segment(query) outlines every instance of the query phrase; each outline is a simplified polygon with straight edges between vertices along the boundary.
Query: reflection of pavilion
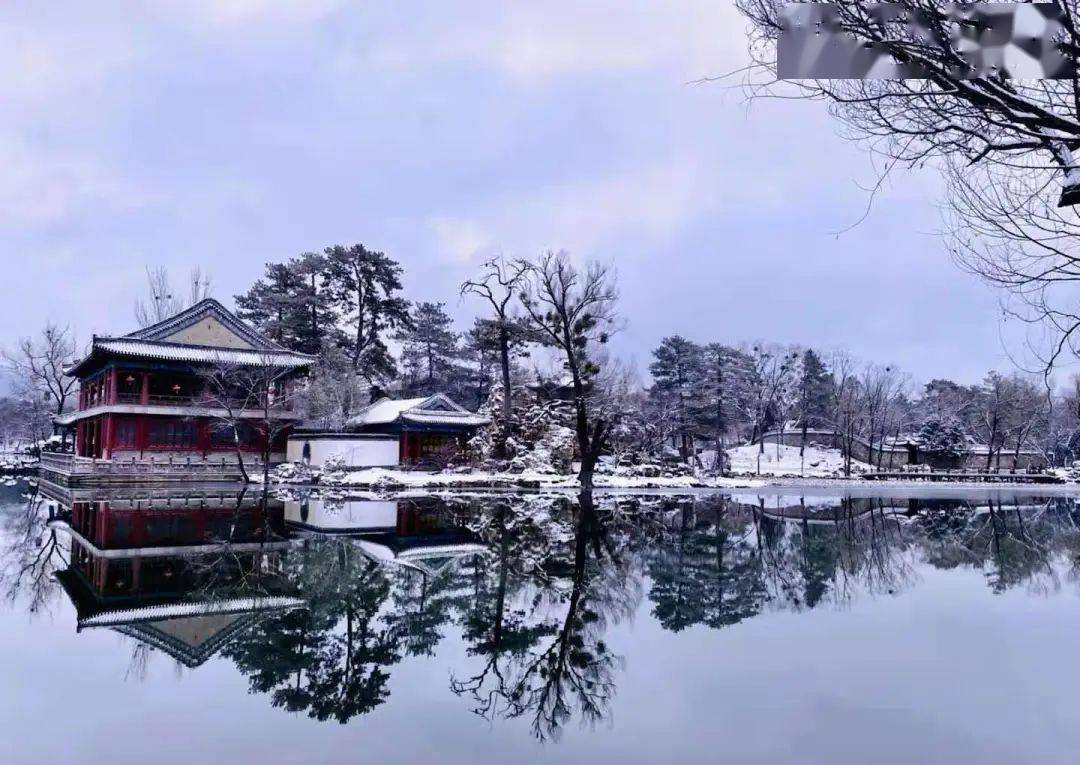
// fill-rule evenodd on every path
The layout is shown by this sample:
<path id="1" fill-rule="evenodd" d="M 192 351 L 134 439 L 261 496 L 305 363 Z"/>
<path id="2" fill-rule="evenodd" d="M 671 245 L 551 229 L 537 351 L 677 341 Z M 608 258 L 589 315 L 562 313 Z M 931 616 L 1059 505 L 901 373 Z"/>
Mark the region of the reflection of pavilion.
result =
<path id="1" fill-rule="evenodd" d="M 162 650 L 188 667 L 199 666 L 267 613 L 304 605 L 282 572 L 282 552 L 291 543 L 281 535 L 281 504 L 264 508 L 256 498 L 188 492 L 184 494 L 142 492 L 125 494 L 114 492 L 106 499 L 88 495 L 70 497 L 70 511 L 61 514 L 53 525 L 69 532 L 72 538 L 70 566 L 56 575 L 77 610 L 77 629 L 108 628 Z"/>
<path id="2" fill-rule="evenodd" d="M 315 533 L 347 536 L 368 557 L 377 562 L 410 568 L 432 576 L 449 569 L 463 559 L 483 552 L 487 549 L 471 531 L 448 524 L 436 507 L 438 502 L 413 499 L 383 501 L 367 500 L 352 500 L 329 502 L 319 499 L 285 502 L 284 518 L 287 526 Z"/>

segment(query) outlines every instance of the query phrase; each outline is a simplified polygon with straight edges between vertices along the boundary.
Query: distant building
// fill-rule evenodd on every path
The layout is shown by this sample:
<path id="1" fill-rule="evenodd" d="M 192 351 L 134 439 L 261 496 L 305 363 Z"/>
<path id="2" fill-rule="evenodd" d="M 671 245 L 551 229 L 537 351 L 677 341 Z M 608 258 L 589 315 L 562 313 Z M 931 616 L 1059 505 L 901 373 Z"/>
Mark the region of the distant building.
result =
<path id="1" fill-rule="evenodd" d="M 348 421 L 348 430 L 358 433 L 392 435 L 398 438 L 398 460 L 400 464 L 415 464 L 430 459 L 436 459 L 460 447 L 481 427 L 490 423 L 488 418 L 468 411 L 444 394 L 436 394 L 428 397 L 397 400 L 382 398 L 366 407 Z"/>
<path id="2" fill-rule="evenodd" d="M 935 469 L 948 469 L 983 470 L 987 467 L 988 447 L 969 439 L 966 445 L 956 453 L 943 453 L 926 449 L 915 435 L 902 435 L 898 437 L 887 437 L 872 444 L 857 436 L 851 440 L 852 458 L 858 461 L 890 469 L 920 465 Z M 996 450 L 990 465 L 992 469 L 1019 470 L 1041 470 L 1047 467 L 1047 458 L 1042 452 L 1031 449 L 1016 450 L 1015 446 Z M 845 446 L 845 439 L 833 429 L 807 429 L 805 443 L 843 450 Z M 802 445 L 803 434 L 800 428 L 791 428 L 783 432 L 769 431 L 762 438 L 767 443 L 779 443 L 794 447 Z"/>
<path id="3" fill-rule="evenodd" d="M 164 321 L 120 337 L 94 337 L 90 352 L 66 372 L 80 381 L 77 410 L 56 419 L 58 424 L 74 431 L 76 457 L 110 460 L 141 460 L 149 457 L 206 459 L 236 450 L 232 427 L 222 428 L 222 418 L 227 412 L 220 399 L 204 395 L 204 371 L 223 365 L 271 367 L 288 370 L 277 391 L 281 406 L 274 405 L 273 419 L 288 422 L 298 420 L 300 415 L 290 409 L 288 392 L 296 377 L 314 363 L 314 357 L 284 349 L 239 320 L 216 300 L 208 299 Z M 261 406 L 236 410 L 230 415 L 243 421 L 240 429 L 241 449 L 253 453 L 262 452 L 267 434 L 257 424 L 264 416 Z M 283 431 L 269 447 L 274 458 L 284 459 L 286 435 Z"/>

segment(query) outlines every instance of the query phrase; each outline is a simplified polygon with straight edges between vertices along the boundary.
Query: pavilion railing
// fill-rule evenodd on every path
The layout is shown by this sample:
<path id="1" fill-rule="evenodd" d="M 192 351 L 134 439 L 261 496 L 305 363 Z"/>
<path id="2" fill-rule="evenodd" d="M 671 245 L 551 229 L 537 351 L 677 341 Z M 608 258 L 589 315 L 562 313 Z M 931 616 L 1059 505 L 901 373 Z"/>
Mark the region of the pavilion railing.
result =
<path id="1" fill-rule="evenodd" d="M 144 403 L 140 393 L 130 393 L 122 392 L 116 394 L 115 403 L 128 404 L 140 404 L 152 406 L 197 406 L 213 408 L 257 409 L 261 407 L 261 402 L 236 398 L 225 400 L 217 398 L 206 398 L 178 395 L 150 394 Z M 271 404 L 271 409 L 277 411 L 292 411 L 291 401 L 285 400 Z"/>
<path id="2" fill-rule="evenodd" d="M 207 479 L 233 477 L 240 473 L 235 454 L 212 458 L 170 457 L 155 459 L 99 459 L 66 454 L 42 453 L 40 465 L 43 469 L 70 476 L 108 475 L 129 477 L 133 476 L 180 475 Z M 245 467 L 250 474 L 256 474 L 262 471 L 262 462 L 259 458 L 245 459 Z"/>

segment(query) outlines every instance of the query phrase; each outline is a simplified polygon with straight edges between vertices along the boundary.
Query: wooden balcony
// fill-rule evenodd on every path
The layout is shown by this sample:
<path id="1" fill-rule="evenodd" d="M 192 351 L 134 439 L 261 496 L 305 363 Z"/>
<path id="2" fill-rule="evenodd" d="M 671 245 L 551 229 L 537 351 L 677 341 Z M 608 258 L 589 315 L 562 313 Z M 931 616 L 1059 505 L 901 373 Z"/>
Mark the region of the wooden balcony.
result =
<path id="1" fill-rule="evenodd" d="M 113 402 L 102 402 L 94 406 L 106 405 L 110 403 L 152 406 L 188 406 L 204 408 L 226 408 L 239 409 L 244 408 L 248 411 L 262 409 L 262 403 L 238 398 L 223 400 L 219 398 L 186 396 L 180 395 L 148 395 L 144 397 L 139 394 L 118 393 Z M 271 411 L 293 411 L 292 401 L 287 400 L 282 403 L 271 403 Z"/>

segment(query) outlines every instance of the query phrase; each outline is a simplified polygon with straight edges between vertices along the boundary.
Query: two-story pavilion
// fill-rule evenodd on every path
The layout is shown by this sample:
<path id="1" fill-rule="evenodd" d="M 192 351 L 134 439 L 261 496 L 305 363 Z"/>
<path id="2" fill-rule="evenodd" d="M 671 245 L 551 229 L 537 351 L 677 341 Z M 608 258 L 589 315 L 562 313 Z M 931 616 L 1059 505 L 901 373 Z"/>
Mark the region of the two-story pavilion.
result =
<path id="1" fill-rule="evenodd" d="M 120 337 L 94 337 L 89 353 L 66 371 L 80 381 L 77 411 L 58 417 L 57 423 L 75 431 L 75 455 L 100 459 L 140 459 L 170 456 L 210 458 L 213 454 L 237 450 L 232 426 L 222 427 L 225 421 L 237 423 L 242 449 L 260 453 L 266 444 L 266 410 L 260 402 L 224 400 L 219 390 L 209 396 L 206 384 L 208 370 L 251 366 L 283 370 L 271 394 L 272 420 L 291 422 L 301 417 L 292 409 L 290 391 L 296 377 L 314 362 L 314 357 L 282 348 L 238 319 L 214 299 L 206 299 L 169 319 Z M 286 429 L 276 428 L 270 451 L 274 457 L 284 460 Z"/>

